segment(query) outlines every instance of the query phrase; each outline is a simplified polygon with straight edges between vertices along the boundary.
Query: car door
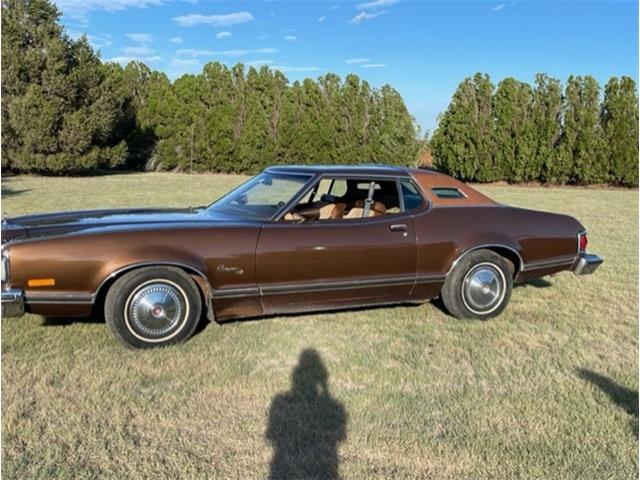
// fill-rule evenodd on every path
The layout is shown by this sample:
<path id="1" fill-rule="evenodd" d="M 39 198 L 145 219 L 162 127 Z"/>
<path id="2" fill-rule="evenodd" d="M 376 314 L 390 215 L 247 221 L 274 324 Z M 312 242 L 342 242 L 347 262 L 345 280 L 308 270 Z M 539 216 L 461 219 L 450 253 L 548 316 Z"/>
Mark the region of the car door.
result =
<path id="1" fill-rule="evenodd" d="M 415 278 L 416 260 L 416 239 L 414 226 L 411 216 L 400 211 L 396 214 L 347 220 L 339 219 L 302 223 L 275 221 L 263 225 L 258 243 L 256 255 L 256 274 L 265 313 L 270 313 L 331 308 L 403 301 L 410 297 Z"/>

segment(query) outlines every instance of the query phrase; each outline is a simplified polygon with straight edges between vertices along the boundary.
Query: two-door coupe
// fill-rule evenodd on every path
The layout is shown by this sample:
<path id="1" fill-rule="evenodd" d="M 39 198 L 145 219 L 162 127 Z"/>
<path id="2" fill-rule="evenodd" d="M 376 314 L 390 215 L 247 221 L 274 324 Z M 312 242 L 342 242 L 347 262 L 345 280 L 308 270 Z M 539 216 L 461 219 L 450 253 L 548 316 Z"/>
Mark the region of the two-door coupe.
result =
<path id="1" fill-rule="evenodd" d="M 579 274 L 593 273 L 603 260 L 586 252 L 587 234 L 581 223 L 569 216 L 515 208 L 499 204 L 467 185 L 436 171 L 383 166 L 272 166 L 206 208 L 189 209 L 136 209 L 87 211 L 25 216 L 5 220 L 2 225 L 2 316 L 21 316 L 25 311 L 46 316 L 88 316 L 102 311 L 113 334 L 126 346 L 141 348 L 172 344 L 190 338 L 203 315 L 218 320 L 285 313 L 423 301 L 440 296 L 447 310 L 457 318 L 487 319 L 501 313 L 509 301 L 513 284 L 566 270 Z"/>

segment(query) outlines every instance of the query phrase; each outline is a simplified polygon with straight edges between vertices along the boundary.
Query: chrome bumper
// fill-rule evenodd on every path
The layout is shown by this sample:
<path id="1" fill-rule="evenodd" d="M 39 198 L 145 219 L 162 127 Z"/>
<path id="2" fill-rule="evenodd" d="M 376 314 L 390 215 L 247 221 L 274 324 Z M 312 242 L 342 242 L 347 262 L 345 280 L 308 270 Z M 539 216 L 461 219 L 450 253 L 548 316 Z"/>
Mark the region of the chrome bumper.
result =
<path id="1" fill-rule="evenodd" d="M 581 253 L 577 260 L 573 266 L 573 272 L 577 275 L 584 275 L 593 273 L 602 263 L 604 259 L 598 256 L 593 254 Z"/>
<path id="2" fill-rule="evenodd" d="M 3 318 L 10 317 L 19 317 L 25 314 L 24 297 L 22 290 L 16 289 L 2 289 L 1 294 L 1 310 Z"/>

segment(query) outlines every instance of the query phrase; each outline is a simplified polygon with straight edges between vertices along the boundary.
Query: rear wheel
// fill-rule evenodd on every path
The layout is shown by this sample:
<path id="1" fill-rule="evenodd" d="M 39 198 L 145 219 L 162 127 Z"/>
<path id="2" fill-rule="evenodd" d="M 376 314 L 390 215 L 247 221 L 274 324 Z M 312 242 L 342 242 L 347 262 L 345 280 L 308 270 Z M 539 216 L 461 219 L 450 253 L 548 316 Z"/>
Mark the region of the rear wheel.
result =
<path id="1" fill-rule="evenodd" d="M 448 275 L 442 290 L 442 299 L 445 306 L 450 313 L 457 318 L 478 319 L 485 320 L 499 315 L 506 307 L 511 295 L 513 280 L 513 265 L 503 257 L 490 250 L 477 250 L 463 257 L 460 261 Z"/>
<path id="2" fill-rule="evenodd" d="M 128 348 L 150 348 L 178 343 L 187 339 L 192 335 L 199 322 L 201 314 L 201 301 L 198 288 L 193 280 L 182 270 L 170 267 L 149 267 L 135 270 L 124 275 L 115 282 L 108 291 L 105 301 L 105 319 L 111 331 L 118 340 Z"/>

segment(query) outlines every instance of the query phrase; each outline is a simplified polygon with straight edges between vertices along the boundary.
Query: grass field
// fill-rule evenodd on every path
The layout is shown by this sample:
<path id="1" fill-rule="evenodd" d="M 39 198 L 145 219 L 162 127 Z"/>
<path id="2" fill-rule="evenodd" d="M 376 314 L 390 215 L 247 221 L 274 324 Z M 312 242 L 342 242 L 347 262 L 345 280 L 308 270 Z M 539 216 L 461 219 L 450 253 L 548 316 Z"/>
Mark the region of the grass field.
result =
<path id="1" fill-rule="evenodd" d="M 510 305 L 502 316 L 488 323 L 457 321 L 430 305 L 295 316 L 210 325 L 184 345 L 156 351 L 126 352 L 110 335 L 102 321 L 45 320 L 37 315 L 2 321 L 2 478 L 261 478 L 288 473 L 282 459 L 289 455 L 307 455 L 315 475 L 349 478 L 546 478 L 624 479 L 638 476 L 638 191 L 494 187 L 480 189 L 497 200 L 514 205 L 572 214 L 589 230 L 590 248 L 606 260 L 594 276 L 579 278 L 567 272 L 514 290 Z M 201 205 L 209 202 L 242 180 L 239 176 L 159 174 L 129 174 L 75 179 L 27 177 L 4 178 L 2 184 L 2 210 L 11 216 L 30 212 L 139 205 Z"/>

